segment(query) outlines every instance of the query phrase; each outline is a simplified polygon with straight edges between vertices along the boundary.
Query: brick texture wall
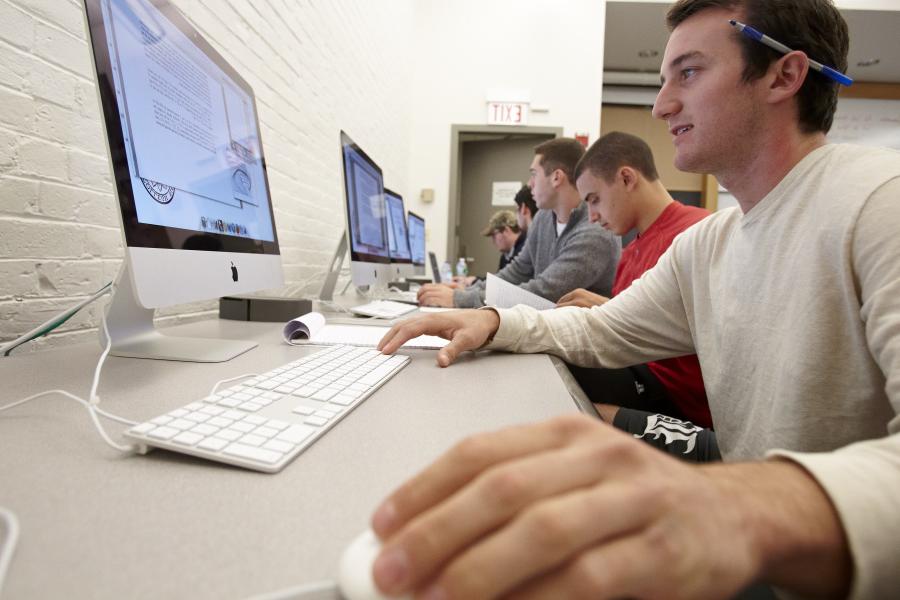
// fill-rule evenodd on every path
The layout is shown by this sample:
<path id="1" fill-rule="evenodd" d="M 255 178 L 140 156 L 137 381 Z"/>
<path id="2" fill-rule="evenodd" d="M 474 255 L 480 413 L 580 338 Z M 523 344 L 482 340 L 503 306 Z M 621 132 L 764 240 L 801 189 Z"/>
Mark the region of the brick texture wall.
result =
<path id="1" fill-rule="evenodd" d="M 174 0 L 175 4 L 255 89 L 286 279 L 289 284 L 315 278 L 308 291 L 316 291 L 316 275 L 326 266 L 343 228 L 338 131 L 346 129 L 384 168 L 386 185 L 405 193 L 410 137 L 410 61 L 413 20 L 412 0 L 329 0 L 325 2 L 287 0 Z M 113 280 L 124 255 L 83 18 L 83 6 L 79 0 L 0 0 L 0 341 L 11 340 Z M 16 352 L 94 339 L 105 300 L 93 304 L 53 334 Z M 214 301 L 162 310 L 158 317 L 163 323 L 205 317 L 215 310 Z"/>

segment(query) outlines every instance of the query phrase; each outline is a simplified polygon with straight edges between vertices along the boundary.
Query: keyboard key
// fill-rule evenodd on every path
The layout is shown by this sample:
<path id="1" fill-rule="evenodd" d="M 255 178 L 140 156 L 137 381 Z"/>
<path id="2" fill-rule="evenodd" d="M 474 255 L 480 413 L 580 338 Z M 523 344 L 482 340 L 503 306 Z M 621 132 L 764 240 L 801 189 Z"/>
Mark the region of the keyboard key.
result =
<path id="1" fill-rule="evenodd" d="M 277 462 L 282 458 L 283 454 L 275 451 L 249 446 L 237 443 L 233 443 L 224 449 L 223 453 L 228 455 L 260 462 L 268 464 L 273 464 Z"/>
<path id="2" fill-rule="evenodd" d="M 218 403 L 218 404 L 225 407 L 232 408 L 239 406 L 242 402 L 239 400 L 230 397 L 222 399 Z"/>
<path id="3" fill-rule="evenodd" d="M 150 431 L 156 428 L 156 425 L 151 422 L 146 422 L 148 423 L 143 423 L 133 427 L 128 431 L 138 434 L 145 434 Z"/>
<path id="4" fill-rule="evenodd" d="M 240 420 L 247 416 L 246 413 L 234 410 L 229 410 L 224 413 L 222 413 L 221 417 L 234 420 Z"/>
<path id="5" fill-rule="evenodd" d="M 377 383 L 393 371 L 395 365 L 383 365 L 378 367 L 360 379 L 358 383 L 369 385 L 373 385 Z"/>
<path id="6" fill-rule="evenodd" d="M 167 415 L 162 415 L 151 420 L 150 422 L 157 425 L 164 425 L 172 421 L 172 417 L 166 416 Z"/>
<path id="7" fill-rule="evenodd" d="M 243 420 L 248 423 L 255 425 L 261 425 L 265 423 L 266 419 L 262 417 L 254 415 L 248 415 Z"/>
<path id="8" fill-rule="evenodd" d="M 200 424 L 191 429 L 190 431 L 199 434 L 203 436 L 209 436 L 219 431 L 219 427 L 212 426 L 208 424 Z"/>
<path id="9" fill-rule="evenodd" d="M 321 390 L 312 396 L 312 399 L 323 401 L 327 401 L 340 392 L 341 390 L 334 388 L 330 387 L 326 387 Z"/>
<path id="10" fill-rule="evenodd" d="M 165 440 L 171 439 L 171 438 L 180 433 L 180 431 L 176 429 L 168 427 L 162 426 L 163 427 L 158 427 L 151 431 L 147 434 L 148 436 L 156 439 Z"/>
<path id="11" fill-rule="evenodd" d="M 252 446 L 259 446 L 266 442 L 266 438 L 258 435 L 252 434 L 248 434 L 240 438 L 239 442 L 245 444 Z"/>
<path id="12" fill-rule="evenodd" d="M 177 429 L 181 431 L 192 429 L 198 423 L 185 419 L 175 419 L 167 424 L 167 426 Z"/>
<path id="13" fill-rule="evenodd" d="M 196 411 L 184 416 L 184 419 L 200 423 L 204 422 L 210 419 L 210 415 L 197 411 Z"/>
<path id="14" fill-rule="evenodd" d="M 314 415 L 322 417 L 329 419 L 335 416 L 339 412 L 337 411 L 326 408 L 322 408 L 315 411 Z"/>
<path id="15" fill-rule="evenodd" d="M 269 420 L 266 425 L 270 427 L 279 431 L 283 430 L 290 426 L 290 423 L 284 421 L 276 420 Z"/>
<path id="16" fill-rule="evenodd" d="M 271 438 L 278 434 L 278 430 L 265 426 L 261 426 L 252 432 L 254 435 L 258 435 L 267 438 Z"/>
<path id="17" fill-rule="evenodd" d="M 270 440 L 263 445 L 263 448 L 283 453 L 287 453 L 294 449 L 294 445 L 283 441 L 275 440 Z"/>
<path id="18" fill-rule="evenodd" d="M 249 412 L 253 412 L 257 411 L 264 406 L 255 402 L 249 402 L 249 401 L 240 405 L 238 408 L 245 410 Z"/>
<path id="19" fill-rule="evenodd" d="M 234 441 L 240 438 L 248 432 L 237 431 L 233 429 L 225 429 L 227 430 L 220 430 L 215 436 L 229 441 Z"/>
<path id="20" fill-rule="evenodd" d="M 292 412 L 303 415 L 312 415 L 315 411 L 315 409 L 304 405 L 301 405 L 294 408 Z"/>
<path id="21" fill-rule="evenodd" d="M 169 417 L 170 416 L 174 418 L 179 418 L 189 413 L 190 412 L 183 409 L 177 409 L 167 413 Z"/>
<path id="22" fill-rule="evenodd" d="M 315 429 L 302 425 L 293 425 L 279 433 L 276 439 L 288 442 L 294 444 L 298 444 L 315 432 Z"/>
<path id="23" fill-rule="evenodd" d="M 187 445 L 193 445 L 202 440 L 205 437 L 197 433 L 187 432 L 183 432 L 173 438 L 174 442 Z"/>
<path id="24" fill-rule="evenodd" d="M 333 397 L 329 402 L 343 406 L 348 406 L 354 402 L 358 397 L 357 395 L 340 394 Z"/>
<path id="25" fill-rule="evenodd" d="M 204 440 L 197 444 L 197 448 L 208 450 L 215 452 L 220 450 L 229 444 L 228 440 L 212 437 L 214 438 L 208 438 Z"/>
<path id="26" fill-rule="evenodd" d="M 214 416 L 219 415 L 225 412 L 225 409 L 220 407 L 214 406 L 205 406 L 200 412 Z"/>
<path id="27" fill-rule="evenodd" d="M 325 425 L 329 420 L 326 418 L 314 416 L 308 416 L 303 423 L 312 425 L 319 426 Z"/>
<path id="28" fill-rule="evenodd" d="M 218 428 L 222 428 L 227 427 L 235 421 L 220 416 L 212 418 L 205 423 L 211 425 Z"/>

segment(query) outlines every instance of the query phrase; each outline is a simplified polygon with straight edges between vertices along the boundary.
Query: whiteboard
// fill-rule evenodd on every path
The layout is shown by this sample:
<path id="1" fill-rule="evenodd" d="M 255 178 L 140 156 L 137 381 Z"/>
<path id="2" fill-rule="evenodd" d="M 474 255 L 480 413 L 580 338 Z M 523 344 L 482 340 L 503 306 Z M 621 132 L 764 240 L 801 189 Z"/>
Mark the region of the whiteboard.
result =
<path id="1" fill-rule="evenodd" d="M 827 137 L 830 142 L 839 143 L 850 143 L 868 146 L 887 147 L 900 150 L 900 101 L 850 98 L 843 98 L 839 100 L 832 128 Z"/>

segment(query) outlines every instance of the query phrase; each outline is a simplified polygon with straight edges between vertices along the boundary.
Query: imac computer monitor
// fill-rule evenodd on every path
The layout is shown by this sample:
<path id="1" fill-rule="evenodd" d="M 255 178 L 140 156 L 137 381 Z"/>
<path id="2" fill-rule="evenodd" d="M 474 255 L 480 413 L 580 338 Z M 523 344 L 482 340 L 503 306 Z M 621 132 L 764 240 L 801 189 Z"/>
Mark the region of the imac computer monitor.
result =
<path id="1" fill-rule="evenodd" d="M 107 317 L 114 354 L 178 360 L 218 361 L 227 359 L 216 347 L 228 347 L 222 341 L 164 337 L 153 329 L 151 309 L 283 286 L 283 276 L 253 89 L 167 0 L 84 0 L 88 32 L 125 244 L 125 258 Z M 246 350 L 256 344 L 237 341 Z"/>
<path id="2" fill-rule="evenodd" d="M 388 189 L 385 189 L 385 199 L 388 211 L 388 222 L 390 257 L 392 268 L 391 276 L 397 278 L 409 276 L 413 274 L 407 229 L 407 223 L 402 196 Z"/>
<path id="3" fill-rule="evenodd" d="M 353 284 L 359 287 L 368 286 L 384 287 L 391 278 L 388 224 L 382 172 L 379 166 L 342 130 L 341 135 L 344 191 L 347 220 L 347 231 L 351 260 L 351 277 Z"/>
<path id="4" fill-rule="evenodd" d="M 413 276 L 425 276 L 426 272 L 425 268 L 426 260 L 425 229 L 425 222 L 423 218 L 416 214 L 410 211 L 408 214 L 408 232 L 409 242 L 413 272 Z"/>

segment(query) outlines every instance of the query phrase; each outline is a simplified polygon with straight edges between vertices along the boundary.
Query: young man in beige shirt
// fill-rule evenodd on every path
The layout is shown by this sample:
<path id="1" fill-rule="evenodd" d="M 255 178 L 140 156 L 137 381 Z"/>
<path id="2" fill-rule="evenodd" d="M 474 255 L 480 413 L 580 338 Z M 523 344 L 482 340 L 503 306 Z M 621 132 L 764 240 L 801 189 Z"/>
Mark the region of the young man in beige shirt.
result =
<path id="1" fill-rule="evenodd" d="M 622 294 L 593 309 L 570 308 L 539 312 L 522 308 L 437 315 L 395 326 L 380 345 L 386 353 L 421 333 L 441 334 L 453 341 L 438 354 L 439 365 L 448 366 L 461 351 L 483 347 L 523 352 L 551 352 L 582 365 L 612 367 L 697 352 L 725 464 L 698 466 L 681 463 L 595 420 L 574 416 L 469 438 L 391 495 L 373 515 L 372 526 L 385 544 L 372 572 L 380 588 L 394 594 L 413 589 L 428 598 L 480 598 L 511 594 L 531 598 L 729 598 L 753 581 L 763 581 L 794 594 L 819 597 L 890 598 L 900 590 L 900 509 L 900 197 L 900 153 L 826 143 L 837 100 L 837 84 L 809 66 L 812 59 L 843 72 L 848 49 L 846 24 L 829 0 L 679 0 L 668 15 L 672 31 L 662 64 L 663 83 L 653 114 L 666 121 L 674 140 L 678 169 L 713 173 L 738 201 L 740 207 L 718 212 L 679 237 L 654 267 Z M 739 34 L 731 21 L 746 23 L 794 49 L 782 54 Z"/>

